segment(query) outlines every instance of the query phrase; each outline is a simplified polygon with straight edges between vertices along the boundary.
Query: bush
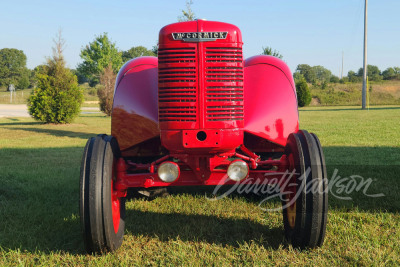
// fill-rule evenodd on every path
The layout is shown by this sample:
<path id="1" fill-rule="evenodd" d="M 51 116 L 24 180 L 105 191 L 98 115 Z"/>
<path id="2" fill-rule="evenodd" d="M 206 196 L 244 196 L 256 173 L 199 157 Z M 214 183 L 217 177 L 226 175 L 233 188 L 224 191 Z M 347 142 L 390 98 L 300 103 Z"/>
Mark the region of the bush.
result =
<path id="1" fill-rule="evenodd" d="M 103 86 L 99 88 L 97 92 L 99 99 L 100 106 L 100 110 L 107 114 L 109 116 L 111 116 L 113 103 L 113 97 L 116 78 L 116 74 L 114 74 L 111 64 L 108 67 L 104 69 L 103 73 L 100 76 L 100 84 Z"/>
<path id="2" fill-rule="evenodd" d="M 296 89 L 298 105 L 299 107 L 303 107 L 309 105 L 312 99 L 311 94 L 306 81 L 304 80 L 306 79 L 301 79 L 296 81 Z"/>
<path id="3" fill-rule="evenodd" d="M 88 93 L 88 95 L 92 96 L 96 96 L 97 94 L 97 89 L 95 88 L 89 88 L 91 89 L 86 89 Z"/>
<path id="4" fill-rule="evenodd" d="M 28 111 L 34 119 L 48 123 L 69 123 L 80 113 L 80 109 L 83 98 L 83 94 L 80 88 L 78 87 L 77 78 L 70 70 L 65 67 L 65 62 L 63 58 L 61 45 L 59 42 L 52 58 L 47 60 L 47 67 L 41 72 L 37 73 L 36 78 L 37 86 L 33 91 L 28 100 Z"/>
<path id="5" fill-rule="evenodd" d="M 340 81 L 340 79 L 336 76 L 332 75 L 330 79 L 330 82 L 333 83 L 339 83 Z"/>
<path id="6" fill-rule="evenodd" d="M 37 86 L 32 93 L 28 100 L 28 108 L 29 112 L 34 119 L 48 123 L 70 123 L 79 114 L 83 96 L 81 91 L 78 87 L 76 77 L 71 75 L 68 77 L 64 77 L 67 79 L 62 86 L 59 86 L 56 78 L 49 75 L 38 74 L 36 78 L 37 82 Z"/>
<path id="7" fill-rule="evenodd" d="M 328 83 L 329 82 L 326 81 L 322 82 L 321 87 L 321 89 L 326 89 L 328 87 Z"/>

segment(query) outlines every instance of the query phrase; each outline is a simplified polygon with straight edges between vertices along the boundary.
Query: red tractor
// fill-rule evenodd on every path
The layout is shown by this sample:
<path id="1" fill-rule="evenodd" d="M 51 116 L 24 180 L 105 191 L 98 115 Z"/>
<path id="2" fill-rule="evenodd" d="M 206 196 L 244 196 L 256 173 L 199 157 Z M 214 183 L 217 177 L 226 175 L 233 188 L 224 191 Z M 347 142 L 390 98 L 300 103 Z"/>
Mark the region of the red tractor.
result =
<path id="1" fill-rule="evenodd" d="M 286 237 L 295 247 L 306 248 L 321 246 L 324 240 L 328 205 L 328 184 L 323 152 L 317 136 L 299 128 L 296 91 L 290 70 L 284 62 L 276 57 L 260 55 L 243 60 L 242 37 L 239 28 L 231 24 L 201 20 L 166 25 L 159 33 L 158 57 L 141 57 L 130 60 L 120 69 L 116 82 L 113 107 L 111 136 L 101 135 L 89 139 L 85 148 L 81 167 L 80 188 L 80 214 L 86 250 L 90 253 L 101 253 L 115 250 L 123 243 L 125 200 L 128 188 L 145 188 L 177 186 L 230 185 L 239 183 L 262 184 L 278 183 L 282 192 L 284 230 Z"/>

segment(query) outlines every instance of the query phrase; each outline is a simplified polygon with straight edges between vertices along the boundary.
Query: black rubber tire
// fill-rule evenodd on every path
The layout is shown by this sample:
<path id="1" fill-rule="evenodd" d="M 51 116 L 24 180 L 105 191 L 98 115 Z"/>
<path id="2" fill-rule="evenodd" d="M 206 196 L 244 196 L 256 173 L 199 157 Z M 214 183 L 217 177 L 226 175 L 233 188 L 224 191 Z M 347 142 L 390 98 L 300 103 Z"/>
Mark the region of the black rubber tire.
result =
<path id="1" fill-rule="evenodd" d="M 295 208 L 295 218 L 294 225 L 289 225 L 288 212 L 287 208 L 283 208 L 283 217 L 285 233 L 286 238 L 291 242 L 293 246 L 301 249 L 318 247 L 322 245 L 324 241 L 327 220 L 328 204 L 328 187 L 327 176 L 324 157 L 318 138 L 313 134 L 311 134 L 304 130 L 302 130 L 297 133 L 294 133 L 289 136 L 285 151 L 287 157 L 292 154 L 294 162 L 294 168 L 298 174 L 295 178 L 296 191 Z M 283 201 L 284 206 L 287 202 Z"/>
<path id="2" fill-rule="evenodd" d="M 317 145 L 321 161 L 320 160 L 320 165 L 322 168 L 322 178 L 324 194 L 323 195 L 323 209 L 322 207 L 323 213 L 321 225 L 321 231 L 319 243 L 322 245 L 322 244 L 324 240 L 326 231 L 326 227 L 328 211 L 328 200 L 329 190 L 328 177 L 326 167 L 324 154 L 318 137 L 313 133 L 311 133 L 311 134 L 315 141 Z"/>
<path id="3" fill-rule="evenodd" d="M 114 163 L 120 156 L 119 147 L 116 139 L 111 136 L 101 135 L 88 139 L 85 147 L 81 165 L 80 186 L 80 216 L 84 241 L 85 243 L 85 248 L 88 253 L 103 253 L 113 251 L 119 248 L 122 243 L 125 226 L 124 220 L 125 216 L 125 201 L 123 198 L 119 199 L 120 207 L 119 211 L 120 215 L 118 231 L 114 231 L 113 215 L 112 211 L 111 190 L 112 179 L 116 179 L 113 167 Z"/>

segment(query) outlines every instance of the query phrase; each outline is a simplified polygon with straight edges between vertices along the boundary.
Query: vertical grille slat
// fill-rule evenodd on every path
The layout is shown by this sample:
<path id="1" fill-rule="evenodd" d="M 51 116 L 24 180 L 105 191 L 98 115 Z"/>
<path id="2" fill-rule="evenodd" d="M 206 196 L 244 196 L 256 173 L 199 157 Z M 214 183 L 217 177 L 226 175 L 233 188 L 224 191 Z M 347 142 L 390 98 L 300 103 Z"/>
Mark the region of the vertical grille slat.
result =
<path id="1" fill-rule="evenodd" d="M 205 95 L 206 109 L 205 113 L 206 121 L 210 123 L 228 121 L 244 121 L 244 112 L 243 99 L 244 101 L 243 80 L 244 76 L 243 71 L 243 57 L 241 47 L 206 47 L 205 52 Z"/>
<path id="2" fill-rule="evenodd" d="M 158 79 L 159 85 L 159 122 L 178 122 L 185 123 L 197 121 L 198 89 L 198 82 L 197 78 L 198 74 L 197 65 L 197 49 L 193 47 L 178 48 L 160 48 L 158 52 L 159 66 L 159 75 Z"/>

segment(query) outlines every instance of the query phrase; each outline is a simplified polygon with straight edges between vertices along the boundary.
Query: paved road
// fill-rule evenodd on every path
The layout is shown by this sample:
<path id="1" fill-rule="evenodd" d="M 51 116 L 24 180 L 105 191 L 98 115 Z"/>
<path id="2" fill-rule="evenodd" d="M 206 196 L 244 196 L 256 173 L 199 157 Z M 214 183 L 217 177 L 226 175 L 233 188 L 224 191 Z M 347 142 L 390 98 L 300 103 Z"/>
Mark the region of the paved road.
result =
<path id="1" fill-rule="evenodd" d="M 27 106 L 23 104 L 19 105 L 5 104 L 0 104 L 0 117 L 30 117 L 27 110 Z M 83 114 L 98 113 L 99 113 L 99 108 L 95 107 L 84 107 L 81 109 Z"/>

